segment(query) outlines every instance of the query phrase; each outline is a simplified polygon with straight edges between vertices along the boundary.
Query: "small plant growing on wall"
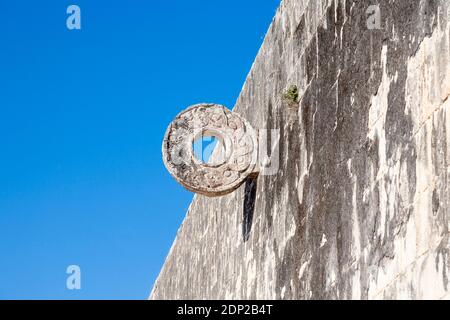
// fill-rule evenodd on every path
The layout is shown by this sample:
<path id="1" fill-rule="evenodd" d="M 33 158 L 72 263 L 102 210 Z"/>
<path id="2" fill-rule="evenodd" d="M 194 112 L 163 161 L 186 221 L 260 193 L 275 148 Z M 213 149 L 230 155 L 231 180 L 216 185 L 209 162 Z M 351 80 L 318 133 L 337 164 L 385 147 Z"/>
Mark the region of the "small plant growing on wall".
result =
<path id="1" fill-rule="evenodd" d="M 295 85 L 291 85 L 282 96 L 283 102 L 287 104 L 288 107 L 294 107 L 298 106 L 299 100 L 298 101 L 299 97 L 298 87 Z"/>

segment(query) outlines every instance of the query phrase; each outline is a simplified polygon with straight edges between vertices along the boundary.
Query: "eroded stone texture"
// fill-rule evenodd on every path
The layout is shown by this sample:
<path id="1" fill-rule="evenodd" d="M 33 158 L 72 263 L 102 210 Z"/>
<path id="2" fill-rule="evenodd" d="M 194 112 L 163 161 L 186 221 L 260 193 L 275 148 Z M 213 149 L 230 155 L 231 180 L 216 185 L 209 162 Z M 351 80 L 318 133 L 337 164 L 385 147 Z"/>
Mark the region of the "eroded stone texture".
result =
<path id="1" fill-rule="evenodd" d="M 352 1 L 348 0 L 284 0 L 278 10 L 235 107 L 255 128 L 280 129 L 280 168 L 275 175 L 261 176 L 227 196 L 211 199 L 200 196 L 195 197 L 151 294 L 151 299 L 174 298 L 198 299 L 233 298 L 337 299 L 449 298 L 449 244 L 450 106 L 450 23 L 450 3 L 445 0 Z M 282 93 L 291 85 L 298 85 L 300 100 L 296 115 L 283 104 Z M 366 9 L 374 3 L 380 6 L 382 29 L 368 30 L 366 23 Z"/>

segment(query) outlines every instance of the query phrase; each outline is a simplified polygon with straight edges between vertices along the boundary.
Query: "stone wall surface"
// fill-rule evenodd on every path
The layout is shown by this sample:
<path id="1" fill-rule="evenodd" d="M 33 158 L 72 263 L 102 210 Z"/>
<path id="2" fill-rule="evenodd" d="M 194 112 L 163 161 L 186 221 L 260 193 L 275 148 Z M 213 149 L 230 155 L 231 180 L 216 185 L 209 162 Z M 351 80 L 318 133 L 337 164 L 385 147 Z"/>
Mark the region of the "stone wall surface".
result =
<path id="1" fill-rule="evenodd" d="M 397 299 L 450 298 L 450 247 L 449 238 L 450 216 L 450 193 L 448 186 L 450 173 L 450 1 L 442 0 L 284 0 L 278 10 L 234 108 L 257 129 L 280 129 L 280 141 L 272 141 L 273 157 L 279 157 L 279 168 L 274 175 L 260 175 L 231 194 L 215 198 L 195 196 L 150 296 L 154 299 Z M 381 29 L 369 29 L 367 8 L 372 5 L 380 6 Z M 295 84 L 299 91 L 299 105 L 286 104 L 282 97 L 284 91 Z"/>

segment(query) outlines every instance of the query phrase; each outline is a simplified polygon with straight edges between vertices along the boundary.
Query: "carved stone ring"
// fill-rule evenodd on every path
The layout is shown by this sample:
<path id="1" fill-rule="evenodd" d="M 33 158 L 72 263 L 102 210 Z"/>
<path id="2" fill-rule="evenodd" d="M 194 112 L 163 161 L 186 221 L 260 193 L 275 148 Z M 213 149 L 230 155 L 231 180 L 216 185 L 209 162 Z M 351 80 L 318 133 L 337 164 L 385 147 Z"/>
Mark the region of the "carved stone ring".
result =
<path id="1" fill-rule="evenodd" d="M 164 165 L 173 177 L 188 190 L 208 196 L 218 196 L 230 193 L 239 187 L 249 175 L 256 172 L 256 168 L 258 149 L 257 133 L 247 121 L 237 113 L 231 111 L 223 106 L 215 104 L 198 104 L 188 108 L 177 115 L 166 131 L 162 147 Z M 193 146 L 196 140 L 206 136 L 215 137 L 218 142 L 211 156 L 211 160 L 206 163 L 197 158 L 194 153 Z"/>

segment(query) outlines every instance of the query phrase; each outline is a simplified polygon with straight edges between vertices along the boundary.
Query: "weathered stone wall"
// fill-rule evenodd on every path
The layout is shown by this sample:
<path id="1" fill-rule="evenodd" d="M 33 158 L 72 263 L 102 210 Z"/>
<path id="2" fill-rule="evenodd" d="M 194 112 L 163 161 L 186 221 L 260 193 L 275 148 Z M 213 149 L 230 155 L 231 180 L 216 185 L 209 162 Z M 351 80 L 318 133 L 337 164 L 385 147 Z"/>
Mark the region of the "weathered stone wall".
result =
<path id="1" fill-rule="evenodd" d="M 329 299 L 449 298 L 449 240 L 450 214 L 448 182 L 450 174 L 450 1 L 444 0 L 284 0 L 279 8 L 234 109 L 246 117 L 255 128 L 280 129 L 280 167 L 275 175 L 261 176 L 229 195 L 217 198 L 195 197 L 150 296 L 154 299 L 220 299 L 224 298 L 243 299 Z M 366 10 L 372 4 L 380 5 L 381 29 L 368 29 Z M 284 104 L 282 94 L 290 85 L 297 85 L 300 93 L 298 109 Z"/>

